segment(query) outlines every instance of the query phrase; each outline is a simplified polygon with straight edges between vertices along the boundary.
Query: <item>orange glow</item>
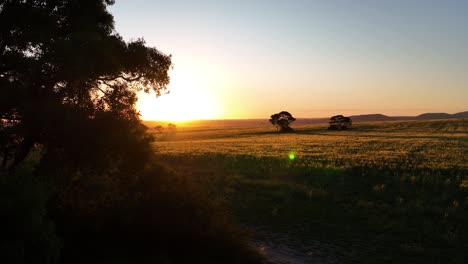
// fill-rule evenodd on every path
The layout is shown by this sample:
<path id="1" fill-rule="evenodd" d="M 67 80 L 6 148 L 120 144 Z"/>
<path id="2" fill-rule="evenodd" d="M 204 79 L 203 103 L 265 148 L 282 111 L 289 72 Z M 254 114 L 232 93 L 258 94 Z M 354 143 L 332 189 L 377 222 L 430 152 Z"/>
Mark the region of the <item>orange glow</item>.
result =
<path id="1" fill-rule="evenodd" d="M 208 82 L 203 81 L 200 71 L 191 67 L 182 68 L 178 66 L 171 74 L 171 82 L 168 88 L 171 93 L 165 94 L 160 97 L 156 97 L 154 93 L 148 94 L 141 92 L 138 97 L 137 107 L 143 120 L 183 121 L 205 119 L 214 119 L 219 118 L 219 109 L 216 100 L 213 95 L 212 88 Z"/>

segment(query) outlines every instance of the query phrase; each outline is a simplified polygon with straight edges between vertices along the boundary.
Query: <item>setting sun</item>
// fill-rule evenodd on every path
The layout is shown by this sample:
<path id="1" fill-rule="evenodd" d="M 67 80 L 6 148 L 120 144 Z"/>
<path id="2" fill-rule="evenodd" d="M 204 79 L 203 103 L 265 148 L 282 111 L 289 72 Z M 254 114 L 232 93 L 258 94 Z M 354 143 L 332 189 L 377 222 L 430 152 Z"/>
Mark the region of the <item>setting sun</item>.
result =
<path id="1" fill-rule="evenodd" d="M 188 66 L 182 67 L 176 67 L 171 73 L 171 82 L 168 87 L 169 93 L 158 97 L 153 93 L 148 94 L 141 91 L 138 97 L 137 107 L 143 120 L 185 121 L 191 120 L 210 119 L 214 119 L 219 117 L 219 110 L 214 97 L 209 83 L 205 82 L 200 78 L 201 74 L 192 68 L 190 64 Z"/>

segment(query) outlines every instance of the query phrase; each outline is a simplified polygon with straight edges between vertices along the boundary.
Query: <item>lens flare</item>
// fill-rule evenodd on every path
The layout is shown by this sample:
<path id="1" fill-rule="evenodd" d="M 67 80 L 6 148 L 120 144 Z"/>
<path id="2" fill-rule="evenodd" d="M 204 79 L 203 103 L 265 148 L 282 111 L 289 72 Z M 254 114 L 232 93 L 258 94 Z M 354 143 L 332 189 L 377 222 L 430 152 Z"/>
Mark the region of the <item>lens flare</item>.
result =
<path id="1" fill-rule="evenodd" d="M 292 160 L 296 159 L 295 158 L 295 157 L 294 153 L 290 153 L 289 155 L 289 159 Z"/>

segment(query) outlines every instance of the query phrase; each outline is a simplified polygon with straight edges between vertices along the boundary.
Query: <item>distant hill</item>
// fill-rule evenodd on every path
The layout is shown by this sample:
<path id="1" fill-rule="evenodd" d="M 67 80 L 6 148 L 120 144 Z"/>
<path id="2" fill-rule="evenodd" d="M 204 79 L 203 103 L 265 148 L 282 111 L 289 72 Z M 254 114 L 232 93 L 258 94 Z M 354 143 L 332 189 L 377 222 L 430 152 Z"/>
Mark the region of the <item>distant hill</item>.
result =
<path id="1" fill-rule="evenodd" d="M 424 113 L 417 116 L 388 116 L 381 114 L 372 114 L 356 115 L 350 116 L 353 122 L 360 122 L 383 121 L 393 121 L 416 120 L 424 120 L 443 119 L 466 118 L 468 118 L 468 110 L 463 112 L 455 113 L 456 114 L 440 113 Z M 295 124 L 305 124 L 322 123 L 326 123 L 330 120 L 327 118 L 298 118 Z"/>
<path id="2" fill-rule="evenodd" d="M 454 117 L 450 114 L 444 113 L 425 113 L 420 115 L 419 114 L 416 118 L 419 120 L 437 119 L 449 119 Z"/>
<path id="3" fill-rule="evenodd" d="M 468 111 L 464 111 L 466 112 L 461 112 L 453 114 L 452 116 L 456 118 L 468 118 Z"/>
<path id="4" fill-rule="evenodd" d="M 391 121 L 414 120 L 422 120 L 443 119 L 464 118 L 468 118 L 468 111 L 464 111 L 466 112 L 461 112 L 453 114 L 443 113 L 424 113 L 417 116 L 388 116 L 380 114 L 374 114 L 358 115 L 350 116 L 354 123 L 355 122 L 378 121 Z"/>
<path id="5" fill-rule="evenodd" d="M 439 119 L 468 118 L 468 111 L 453 114 L 441 113 L 426 113 L 416 116 L 388 116 L 381 114 L 374 114 L 354 115 L 350 117 L 354 123 L 359 122 L 384 121 L 422 120 Z M 185 122 L 172 122 L 180 126 L 189 127 L 257 127 L 270 126 L 270 124 L 267 117 L 263 119 L 242 119 L 212 120 L 196 120 Z M 329 117 L 325 118 L 297 118 L 293 125 L 323 124 L 329 122 Z M 153 127 L 157 125 L 167 126 L 169 122 L 161 121 L 144 121 L 143 123 L 149 127 Z"/>
<path id="6" fill-rule="evenodd" d="M 382 114 L 367 114 L 365 115 L 356 115 L 350 116 L 353 122 L 358 122 L 375 121 L 388 121 L 397 120 L 392 117 L 387 116 Z"/>
<path id="7" fill-rule="evenodd" d="M 453 114 L 441 113 L 425 113 L 420 115 L 416 117 L 419 120 L 438 119 L 442 119 L 461 118 L 468 118 L 468 111 L 464 111 L 466 112 L 461 112 Z"/>

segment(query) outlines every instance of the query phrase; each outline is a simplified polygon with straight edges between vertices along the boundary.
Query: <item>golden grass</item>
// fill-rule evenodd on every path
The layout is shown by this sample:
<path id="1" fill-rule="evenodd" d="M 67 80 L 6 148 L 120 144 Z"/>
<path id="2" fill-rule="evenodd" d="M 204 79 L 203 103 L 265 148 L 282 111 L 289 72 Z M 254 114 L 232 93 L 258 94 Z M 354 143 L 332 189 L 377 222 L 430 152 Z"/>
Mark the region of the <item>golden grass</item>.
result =
<path id="1" fill-rule="evenodd" d="M 329 131 L 326 124 L 300 126 L 295 128 L 295 133 L 285 134 L 277 133 L 274 126 L 229 128 L 218 127 L 204 128 L 179 128 L 175 136 L 156 134 L 155 150 L 160 153 L 173 155 L 184 154 L 197 156 L 215 154 L 233 156 L 244 155 L 259 157 L 271 157 L 287 159 L 290 153 L 294 153 L 298 163 L 313 166 L 331 166 L 338 167 L 367 166 L 387 168 L 427 168 L 442 169 L 453 168 L 468 169 L 468 119 L 458 119 L 454 120 L 412 121 L 370 122 L 354 124 L 352 128 L 346 131 Z"/>

